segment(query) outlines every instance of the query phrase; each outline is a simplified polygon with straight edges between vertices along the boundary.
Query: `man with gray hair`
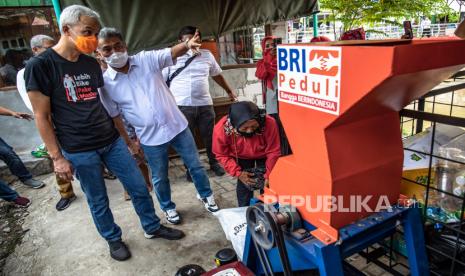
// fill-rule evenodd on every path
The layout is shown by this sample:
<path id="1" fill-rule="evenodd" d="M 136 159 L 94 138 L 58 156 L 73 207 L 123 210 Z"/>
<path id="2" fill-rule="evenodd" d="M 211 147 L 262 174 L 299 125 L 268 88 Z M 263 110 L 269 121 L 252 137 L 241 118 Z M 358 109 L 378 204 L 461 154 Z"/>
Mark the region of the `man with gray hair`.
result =
<path id="1" fill-rule="evenodd" d="M 206 210 L 213 213 L 219 210 L 213 195 L 208 176 L 200 161 L 197 148 L 185 117 L 176 104 L 175 100 L 163 78 L 162 70 L 173 65 L 175 60 L 189 51 L 196 51 L 201 45 L 198 31 L 190 38 L 170 48 L 150 51 L 143 51 L 134 55 L 128 56 L 126 44 L 120 32 L 113 28 L 103 28 L 99 34 L 99 40 L 98 51 L 109 67 L 103 75 L 105 84 L 100 91 L 101 99 L 109 114 L 113 119 L 118 130 L 130 148 L 133 154 L 138 154 L 141 148 L 129 138 L 120 115 L 122 114 L 129 123 L 134 127 L 141 146 L 151 170 L 154 189 L 161 207 L 165 214 L 167 221 L 172 224 L 181 224 L 181 217 L 176 209 L 176 205 L 171 198 L 171 190 L 168 175 L 168 150 L 171 145 L 181 157 L 192 177 L 197 193 L 197 197 L 203 204 Z"/>
<path id="2" fill-rule="evenodd" d="M 41 53 L 45 50 L 51 47 L 55 42 L 53 38 L 47 35 L 39 34 L 34 36 L 33 36 L 30 41 L 30 46 L 34 55 L 37 55 Z"/>
<path id="3" fill-rule="evenodd" d="M 46 35 L 40 34 L 32 37 L 30 43 L 31 49 L 35 57 L 40 54 L 55 44 L 54 38 Z M 25 69 L 23 68 L 18 72 L 17 77 L 17 88 L 24 103 L 28 109 L 32 112 L 32 106 L 27 94 L 24 78 L 24 73 Z"/>
<path id="4" fill-rule="evenodd" d="M 71 202 L 73 202 L 76 198 L 72 185 L 71 181 L 67 181 L 57 177 L 56 178 L 60 195 L 60 199 L 56 205 L 56 209 L 60 211 L 64 210 L 70 206 Z M 54 38 L 46 35 L 40 34 L 32 37 L 30 43 L 31 48 L 34 56 L 37 56 L 44 52 L 55 44 Z M 24 77 L 24 73 L 25 69 L 23 68 L 18 72 L 17 77 L 17 88 L 20 95 L 24 103 L 29 110 L 33 112 L 32 106 L 27 93 L 25 80 Z M 35 149 L 32 153 L 35 157 L 47 157 L 48 155 L 47 150 L 44 144 L 42 144 Z"/>
<path id="5" fill-rule="evenodd" d="M 97 35 L 100 29 L 99 15 L 94 11 L 81 5 L 72 5 L 63 10 L 60 20 L 61 37 L 56 45 L 30 60 L 26 66 L 25 76 L 27 90 L 35 114 L 37 126 L 54 165 L 55 173 L 62 179 L 71 181 L 75 172 L 85 194 L 96 227 L 101 236 L 109 243 L 110 256 L 119 262 L 130 258 L 131 253 L 123 241 L 121 229 L 115 222 L 109 205 L 109 201 L 101 167 L 102 161 L 116 175 L 128 192 L 145 233 L 147 239 L 158 238 L 173 240 L 181 239 L 184 235 L 182 231 L 166 227 L 160 224 L 160 219 L 156 216 L 152 199 L 146 187 L 144 178 L 99 99 L 98 88 L 103 86 L 102 72 L 98 63 L 94 58 L 87 55 L 93 53 L 97 47 Z M 74 80 L 73 88 L 76 94 L 73 98 L 63 82 L 65 75 Z"/>

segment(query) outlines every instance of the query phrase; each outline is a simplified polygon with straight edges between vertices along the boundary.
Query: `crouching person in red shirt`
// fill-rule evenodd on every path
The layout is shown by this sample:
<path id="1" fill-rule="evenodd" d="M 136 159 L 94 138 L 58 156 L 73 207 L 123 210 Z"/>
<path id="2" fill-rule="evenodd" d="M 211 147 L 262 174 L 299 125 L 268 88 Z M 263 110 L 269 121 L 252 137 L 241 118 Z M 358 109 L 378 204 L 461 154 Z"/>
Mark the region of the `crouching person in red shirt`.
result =
<path id="1" fill-rule="evenodd" d="M 260 183 L 267 183 L 269 175 L 280 155 L 280 143 L 278 127 L 274 118 L 261 112 L 255 104 L 251 102 L 244 101 L 232 104 L 230 110 L 229 115 L 222 118 L 215 126 L 213 134 L 213 141 L 212 150 L 218 160 L 224 168 L 230 175 L 238 178 L 236 191 L 237 191 L 238 206 L 248 206 L 253 195 L 253 190 L 258 189 L 263 190 L 263 185 L 256 185 Z"/>

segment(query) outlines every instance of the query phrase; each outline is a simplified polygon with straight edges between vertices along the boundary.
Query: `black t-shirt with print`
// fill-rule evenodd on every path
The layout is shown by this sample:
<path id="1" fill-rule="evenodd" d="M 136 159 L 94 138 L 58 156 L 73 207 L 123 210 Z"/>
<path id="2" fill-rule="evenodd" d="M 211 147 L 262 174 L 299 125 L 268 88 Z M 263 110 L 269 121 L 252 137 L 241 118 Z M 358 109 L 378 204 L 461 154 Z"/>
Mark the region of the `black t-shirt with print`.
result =
<path id="1" fill-rule="evenodd" d="M 67 152 L 73 153 L 93 150 L 107 146 L 120 137 L 111 119 L 99 99 L 98 88 L 104 86 L 102 72 L 99 65 L 95 59 L 82 53 L 76 62 L 71 62 L 58 55 L 53 49 L 49 49 L 40 55 L 32 58 L 26 65 L 25 76 L 27 91 L 39 91 L 50 98 L 52 118 L 57 138 L 62 148 Z"/>

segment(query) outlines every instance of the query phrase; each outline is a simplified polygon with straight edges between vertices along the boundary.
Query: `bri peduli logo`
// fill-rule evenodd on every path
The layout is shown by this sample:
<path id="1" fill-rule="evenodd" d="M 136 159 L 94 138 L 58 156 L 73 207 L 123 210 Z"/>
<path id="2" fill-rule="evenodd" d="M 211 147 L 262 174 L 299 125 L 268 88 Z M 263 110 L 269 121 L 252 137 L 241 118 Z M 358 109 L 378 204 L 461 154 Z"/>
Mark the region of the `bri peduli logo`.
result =
<path id="1" fill-rule="evenodd" d="M 341 47 L 315 46 L 301 46 L 283 45 L 278 47 L 278 78 L 279 100 L 285 102 L 301 106 L 336 115 L 339 115 L 341 92 L 340 94 L 341 78 Z"/>

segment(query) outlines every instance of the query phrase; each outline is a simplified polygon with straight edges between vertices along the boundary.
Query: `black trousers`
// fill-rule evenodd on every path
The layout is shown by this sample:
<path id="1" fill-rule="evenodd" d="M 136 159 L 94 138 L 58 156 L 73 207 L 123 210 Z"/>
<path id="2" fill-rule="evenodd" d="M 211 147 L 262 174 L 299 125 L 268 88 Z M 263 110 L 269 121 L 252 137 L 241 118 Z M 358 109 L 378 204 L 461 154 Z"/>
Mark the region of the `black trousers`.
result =
<path id="1" fill-rule="evenodd" d="M 236 189 L 237 198 L 239 207 L 249 206 L 251 200 L 253 196 L 253 191 L 251 191 L 246 187 L 248 186 L 238 179 Z M 257 167 L 265 167 L 266 158 L 262 158 L 264 159 L 238 159 L 238 165 L 242 168 L 240 169 L 244 170 Z M 259 191 L 262 192 L 264 191 Z"/>
<path id="2" fill-rule="evenodd" d="M 205 106 L 179 106 L 180 111 L 183 113 L 187 120 L 191 131 L 194 136 L 195 129 L 198 129 L 201 138 L 205 146 L 210 166 L 216 165 L 218 162 L 212 152 L 212 138 L 215 121 L 215 114 L 214 109 L 212 105 Z"/>

